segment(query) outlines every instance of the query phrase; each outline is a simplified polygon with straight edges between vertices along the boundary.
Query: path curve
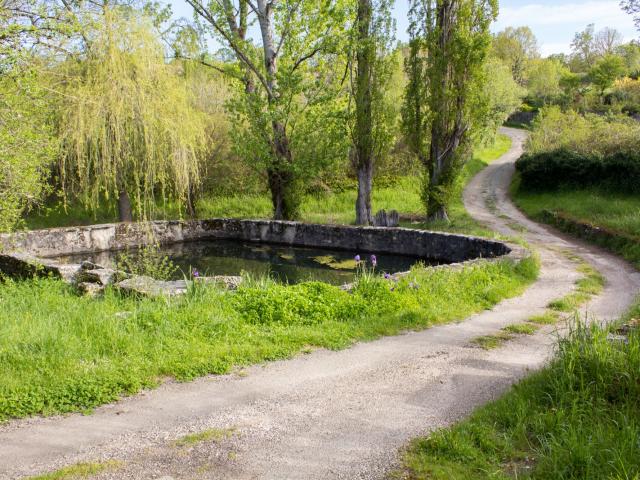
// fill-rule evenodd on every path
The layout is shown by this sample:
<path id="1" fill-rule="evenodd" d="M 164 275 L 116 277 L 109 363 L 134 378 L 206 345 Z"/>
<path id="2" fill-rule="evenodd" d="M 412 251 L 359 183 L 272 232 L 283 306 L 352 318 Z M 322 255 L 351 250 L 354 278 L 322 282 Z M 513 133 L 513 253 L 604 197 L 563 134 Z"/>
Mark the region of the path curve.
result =
<path id="1" fill-rule="evenodd" d="M 168 383 L 159 388 L 97 409 L 93 414 L 21 420 L 0 426 L 0 479 L 13 479 L 48 471 L 82 461 L 120 460 L 120 468 L 102 473 L 94 478 L 133 479 L 166 477 L 176 479 L 380 479 L 397 464 L 398 450 L 410 439 L 456 421 L 479 405 L 496 398 L 530 369 L 540 367 L 552 352 L 554 339 L 549 331 L 513 340 L 501 348 L 490 352 L 468 346 L 471 339 L 542 312 L 549 301 L 569 292 L 579 275 L 557 248 L 568 248 L 586 258 L 604 274 L 608 283 L 603 293 L 588 308 L 601 318 L 616 318 L 629 304 L 640 288 L 640 275 L 620 259 L 527 220 L 508 200 L 507 193 L 515 159 L 519 156 L 525 136 L 521 131 L 504 130 L 513 140 L 512 150 L 473 179 L 464 194 L 466 207 L 472 215 L 498 231 L 513 235 L 509 225 L 516 221 L 530 231 L 525 236 L 540 252 L 542 264 L 540 279 L 520 297 L 501 302 L 493 310 L 474 315 L 462 322 L 359 344 L 342 352 L 318 351 L 292 359 L 250 367 L 240 374 L 209 376 L 186 384 Z M 230 430 L 228 435 L 190 447 L 177 447 L 172 441 L 186 434 L 212 428 Z M 496 210 L 487 208 L 485 198 L 494 197 Z"/>

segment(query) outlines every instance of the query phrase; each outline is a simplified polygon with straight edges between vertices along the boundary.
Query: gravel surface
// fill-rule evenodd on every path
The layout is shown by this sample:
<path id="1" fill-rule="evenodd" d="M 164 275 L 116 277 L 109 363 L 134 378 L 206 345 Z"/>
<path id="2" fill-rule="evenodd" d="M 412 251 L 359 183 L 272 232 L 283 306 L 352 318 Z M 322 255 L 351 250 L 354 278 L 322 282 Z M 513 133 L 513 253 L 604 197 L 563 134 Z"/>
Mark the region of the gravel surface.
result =
<path id="1" fill-rule="evenodd" d="M 210 376 L 188 383 L 169 382 L 158 388 L 97 409 L 93 414 L 19 420 L 0 426 L 0 479 L 20 478 L 84 461 L 117 460 L 119 465 L 94 477 L 101 479 L 381 479 L 398 464 L 398 452 L 410 439 L 459 420 L 476 407 L 496 398 L 531 369 L 539 368 L 552 355 L 555 335 L 550 327 L 532 336 L 520 336 L 492 352 L 472 347 L 469 342 L 476 336 L 494 333 L 502 327 L 542 312 L 549 301 L 570 292 L 579 274 L 559 249 L 570 249 L 594 265 L 607 279 L 606 289 L 586 308 L 600 319 L 616 318 L 630 303 L 640 288 L 640 275 L 620 259 L 527 220 L 508 200 L 507 193 L 515 159 L 520 155 L 524 132 L 504 129 L 513 139 L 513 149 L 474 178 L 465 192 L 465 204 L 472 215 L 499 232 L 513 235 L 514 222 L 527 229 L 524 237 L 539 250 L 543 266 L 539 280 L 520 297 L 501 302 L 493 310 L 474 315 L 462 322 L 360 344 L 339 352 L 320 350 L 288 360 L 254 366 L 232 375 Z M 189 446 L 179 446 L 174 442 L 186 434 L 212 429 L 219 433 L 212 438 Z"/>

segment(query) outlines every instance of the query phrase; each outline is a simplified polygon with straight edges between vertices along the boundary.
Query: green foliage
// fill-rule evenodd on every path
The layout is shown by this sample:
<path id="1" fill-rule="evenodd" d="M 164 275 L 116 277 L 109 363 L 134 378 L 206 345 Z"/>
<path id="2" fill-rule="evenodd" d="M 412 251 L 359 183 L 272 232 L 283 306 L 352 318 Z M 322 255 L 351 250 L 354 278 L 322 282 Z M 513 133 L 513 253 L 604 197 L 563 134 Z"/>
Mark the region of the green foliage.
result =
<path id="1" fill-rule="evenodd" d="M 146 276 L 161 280 L 170 280 L 178 269 L 168 257 L 160 254 L 158 246 L 154 244 L 148 244 L 132 252 L 128 251 L 119 252 L 117 259 L 117 269 L 132 274 Z"/>
<path id="2" fill-rule="evenodd" d="M 519 108 L 526 93 L 526 89 L 520 86 L 514 79 L 508 67 L 502 61 L 492 58 L 485 63 L 485 75 L 486 81 L 483 95 L 487 102 L 486 113 L 483 118 L 479 119 L 475 134 L 478 141 L 489 142 L 494 140 L 500 126 L 506 121 L 509 116 Z"/>
<path id="3" fill-rule="evenodd" d="M 574 111 L 562 112 L 558 107 L 549 107 L 541 111 L 534 124 L 532 132 L 526 146 L 526 152 L 533 154 L 555 150 L 563 148 L 580 154 L 608 156 L 621 152 L 634 152 L 638 150 L 640 124 L 622 116 L 605 116 L 589 114 L 582 115 Z"/>
<path id="4" fill-rule="evenodd" d="M 615 80 L 623 76 L 625 72 L 625 67 L 623 59 L 617 55 L 608 54 L 598 60 L 590 70 L 589 75 L 592 81 L 598 88 L 602 96 L 607 88 L 609 88 L 614 84 Z"/>
<path id="5" fill-rule="evenodd" d="M 621 192 L 635 193 L 639 191 L 640 165 L 640 125 L 630 119 L 622 117 L 604 117 L 596 115 L 580 115 L 574 112 L 562 113 L 558 108 L 549 108 L 541 112 L 534 124 L 533 131 L 527 145 L 527 153 L 516 162 L 516 166 L 521 176 L 521 188 L 535 190 L 556 189 L 561 186 L 586 187 L 593 185 Z"/>
<path id="6" fill-rule="evenodd" d="M 283 1 L 272 4 L 264 0 L 260 0 L 250 8 L 248 1 L 240 1 L 237 8 L 229 1 L 204 3 L 198 0 L 187 0 L 199 17 L 211 27 L 216 38 L 231 51 L 235 63 L 228 63 L 225 71 L 238 81 L 236 95 L 228 104 L 234 123 L 235 144 L 239 154 L 257 170 L 265 174 L 272 199 L 275 218 L 291 219 L 299 215 L 301 183 L 336 158 L 331 152 L 344 152 L 346 132 L 344 119 L 340 114 L 338 94 L 341 90 L 340 75 L 335 67 L 345 63 L 341 53 L 345 40 L 344 24 L 349 15 L 349 5 L 339 0 L 316 2 Z M 246 38 L 247 26 L 255 22 L 260 27 L 262 43 L 259 48 Z M 318 124 L 330 126 L 328 130 L 337 133 L 329 142 L 318 134 Z M 320 153 L 309 154 L 316 146 L 320 148 Z"/>
<path id="7" fill-rule="evenodd" d="M 396 282 L 376 277 L 365 277 L 355 285 L 352 294 L 323 283 L 309 282 L 288 287 L 269 281 L 247 281 L 234 293 L 203 285 L 181 298 L 138 299 L 120 296 L 109 290 L 101 300 L 79 297 L 64 283 L 51 279 L 36 279 L 19 282 L 7 280 L 0 285 L 0 420 L 31 415 L 85 410 L 157 384 L 159 378 L 169 376 L 186 381 L 201 375 L 226 373 L 234 366 L 288 357 L 310 346 L 344 348 L 357 341 L 448 322 L 492 306 L 504 298 L 519 294 L 538 275 L 535 259 L 526 259 L 517 264 L 508 261 L 484 262 L 458 270 L 415 267 L 408 276 Z"/>
<path id="8" fill-rule="evenodd" d="M 20 225 L 22 215 L 35 205 L 39 203 L 47 192 L 46 181 L 50 164 L 54 161 L 57 145 L 48 119 L 50 110 L 45 91 L 39 82 L 39 77 L 37 73 L 14 71 L 15 75 L 7 75 L 0 78 L 0 232 L 11 230 Z"/>
<path id="9" fill-rule="evenodd" d="M 192 96 L 187 84 L 173 65 L 166 64 L 161 39 L 149 19 L 129 11 L 105 9 L 90 32 L 92 39 L 86 61 L 79 68 L 70 62 L 61 67 L 69 77 L 59 113 L 59 129 L 64 151 L 61 164 L 62 182 L 67 191 L 79 191 L 86 205 L 95 209 L 101 201 L 116 198 L 124 191 L 131 197 L 140 217 L 146 217 L 158 194 L 178 199 L 185 203 L 199 179 L 199 159 L 205 150 L 207 121 L 203 114 L 192 107 Z"/>
<path id="10" fill-rule="evenodd" d="M 493 237 L 494 233 L 484 228 L 467 214 L 462 201 L 462 189 L 471 178 L 488 164 L 502 155 L 511 148 L 511 140 L 506 135 L 498 135 L 492 145 L 476 149 L 474 156 L 465 166 L 457 184 L 455 194 L 449 210 L 449 222 L 434 222 L 417 224 L 407 223 L 407 226 Z M 351 188 L 335 192 L 324 189 L 309 193 L 304 197 L 301 207 L 301 218 L 305 221 L 317 223 L 335 223 L 352 224 L 355 218 L 353 207 L 356 197 L 356 192 Z M 272 206 L 269 196 L 250 193 L 221 196 L 206 196 L 198 201 L 196 206 L 199 218 L 233 217 L 240 218 L 269 218 L 272 212 Z M 422 182 L 420 176 L 405 176 L 394 177 L 393 182 L 377 184 L 372 193 L 372 206 L 375 211 L 383 208 L 387 210 L 394 209 L 409 217 L 422 219 L 423 204 L 421 198 Z M 103 207 L 93 215 L 80 205 L 71 205 L 65 210 L 63 205 L 59 204 L 51 207 L 38 209 L 26 218 L 26 223 L 29 228 L 42 228 L 112 222 L 116 220 L 113 211 Z M 154 218 L 163 219 L 175 218 L 179 212 L 179 207 L 169 203 L 162 203 L 155 209 Z"/>
<path id="11" fill-rule="evenodd" d="M 537 59 L 532 62 L 528 72 L 528 80 L 527 84 L 528 92 L 528 97 L 536 104 L 544 105 L 558 100 L 558 98 L 563 92 L 562 85 L 573 87 L 574 79 L 572 78 L 568 69 L 556 60 L 546 59 Z"/>
<path id="12" fill-rule="evenodd" d="M 633 479 L 640 475 L 640 448 L 637 439 L 640 434 L 640 410 L 637 405 L 640 394 L 640 330 L 633 330 L 627 343 L 614 343 L 607 340 L 608 329 L 594 325 L 590 327 L 577 324 L 568 338 L 560 341 L 558 355 L 549 367 L 519 383 L 500 399 L 478 410 L 467 420 L 414 441 L 404 458 L 404 469 L 399 476 L 406 479 L 454 480 L 527 478 L 538 479 L 617 478 Z"/>
<path id="13" fill-rule="evenodd" d="M 620 192 L 640 194 L 640 185 L 638 181 L 640 177 L 640 154 L 620 153 L 605 157 L 594 155 L 583 155 L 563 149 L 538 154 L 526 154 L 517 161 L 516 165 L 522 179 L 521 188 L 536 190 L 552 190 L 561 187 L 573 187 L 582 188 L 596 185 L 604 189 Z"/>
<path id="14" fill-rule="evenodd" d="M 539 57 L 537 40 L 531 29 L 527 26 L 516 27 L 509 27 L 493 36 L 491 52 L 492 56 L 502 61 L 510 70 L 513 78 L 519 85 L 525 85 L 530 65 L 533 60 Z"/>
<path id="15" fill-rule="evenodd" d="M 446 208 L 452 197 L 452 190 L 462 167 L 469 157 L 473 130 L 482 127 L 488 114 L 488 102 L 483 93 L 486 80 L 484 67 L 491 40 L 489 25 L 497 15 L 497 3 L 493 0 L 458 0 L 451 2 L 436 0 L 427 2 L 411 2 L 410 15 L 410 54 L 405 66 L 409 79 L 405 96 L 404 125 L 410 146 L 426 167 L 425 184 L 423 196 L 430 219 L 447 220 Z"/>

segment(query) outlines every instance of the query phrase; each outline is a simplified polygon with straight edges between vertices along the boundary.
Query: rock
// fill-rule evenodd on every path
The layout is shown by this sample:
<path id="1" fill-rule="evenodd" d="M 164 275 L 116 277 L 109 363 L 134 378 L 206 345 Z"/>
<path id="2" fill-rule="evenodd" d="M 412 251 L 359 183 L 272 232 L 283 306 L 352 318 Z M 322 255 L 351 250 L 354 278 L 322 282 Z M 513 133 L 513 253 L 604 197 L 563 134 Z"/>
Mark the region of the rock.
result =
<path id="1" fill-rule="evenodd" d="M 217 275 L 219 276 L 199 277 L 193 280 L 197 282 L 208 283 L 212 283 L 220 286 L 229 290 L 236 290 L 242 281 L 242 276 L 227 276 Z"/>
<path id="2" fill-rule="evenodd" d="M 104 286 L 115 283 L 119 279 L 127 278 L 125 272 L 120 272 L 113 269 L 105 268 L 98 268 L 90 270 L 83 269 L 78 272 L 77 277 L 77 282 L 86 282 L 97 283 Z"/>
<path id="3" fill-rule="evenodd" d="M 77 282 L 77 276 L 81 269 L 81 265 L 77 264 L 60 264 L 55 267 L 58 275 L 61 279 L 67 283 L 73 284 Z"/>
<path id="4" fill-rule="evenodd" d="M 609 333 L 607 336 L 608 341 L 614 343 L 612 342 L 628 343 L 628 337 L 624 335 L 621 335 Z"/>
<path id="5" fill-rule="evenodd" d="M 116 287 L 126 293 L 150 297 L 159 296 L 174 296 L 181 295 L 187 292 L 187 284 L 185 280 L 169 281 L 165 281 L 157 280 L 147 276 L 132 276 L 132 277 L 119 282 L 115 284 Z"/>
<path id="6" fill-rule="evenodd" d="M 105 287 L 97 283 L 89 282 L 82 282 L 77 285 L 80 292 L 84 295 L 90 297 L 95 297 L 103 293 Z"/>
<path id="7" fill-rule="evenodd" d="M 84 260 L 86 261 L 81 262 L 81 268 L 84 270 L 90 270 L 101 269 L 106 268 L 103 266 L 90 261 Z"/>
<path id="8" fill-rule="evenodd" d="M 26 278 L 36 276 L 53 276 L 69 283 L 73 283 L 77 274 L 80 270 L 80 265 L 74 264 L 63 264 L 53 260 L 39 258 L 33 255 L 21 253 L 12 253 L 8 254 L 0 254 L 0 272 L 4 273 L 10 276 L 20 278 Z"/>
<path id="9" fill-rule="evenodd" d="M 374 217 L 373 222 L 373 226 L 384 227 L 397 227 L 399 223 L 399 214 L 396 210 L 392 210 L 388 213 L 383 209 L 377 212 Z"/>

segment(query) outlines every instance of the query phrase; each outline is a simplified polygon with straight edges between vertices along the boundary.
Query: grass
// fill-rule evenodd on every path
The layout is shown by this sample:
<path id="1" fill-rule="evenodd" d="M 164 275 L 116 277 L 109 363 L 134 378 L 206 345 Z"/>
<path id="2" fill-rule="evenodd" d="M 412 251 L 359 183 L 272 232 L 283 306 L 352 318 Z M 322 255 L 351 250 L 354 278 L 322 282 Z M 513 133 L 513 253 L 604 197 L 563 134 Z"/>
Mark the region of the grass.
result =
<path id="1" fill-rule="evenodd" d="M 590 224 L 610 232 L 612 236 L 611 240 L 588 238 L 588 240 L 594 241 L 620 255 L 640 268 L 640 196 L 628 194 L 622 194 L 590 188 L 580 189 L 567 189 L 551 192 L 539 192 L 525 191 L 519 188 L 519 183 L 517 178 L 512 187 L 512 196 L 515 202 L 527 215 L 536 220 L 544 222 L 550 221 L 545 212 L 554 212 L 560 214 L 564 217 L 582 223 Z M 580 234 L 572 229 L 569 233 Z M 561 224 L 553 223 L 558 227 L 563 228 Z"/>
<path id="2" fill-rule="evenodd" d="M 107 461 L 109 462 L 91 463 L 80 463 L 57 470 L 53 472 L 33 477 L 28 480 L 76 480 L 87 479 L 105 471 L 115 469 L 121 464 L 116 461 Z"/>
<path id="3" fill-rule="evenodd" d="M 483 262 L 457 270 L 415 267 L 408 276 L 396 281 L 364 274 L 350 293 L 325 283 L 311 282 L 288 286 L 264 279 L 247 281 L 235 293 L 200 285 L 181 298 L 139 299 L 121 296 L 109 290 L 102 299 L 79 298 L 72 288 L 55 279 L 8 280 L 0 284 L 0 421 L 32 415 L 84 411 L 158 384 L 168 376 L 184 381 L 203 375 L 228 373 L 233 367 L 289 357 L 312 348 L 344 349 L 357 341 L 367 340 L 464 318 L 473 313 L 493 306 L 502 299 L 520 294 L 537 275 L 537 260 L 530 258 L 517 263 L 509 261 Z"/>
<path id="4" fill-rule="evenodd" d="M 531 317 L 527 320 L 528 322 L 540 325 L 552 325 L 557 323 L 560 318 L 559 314 L 557 312 L 550 310 L 546 310 L 543 314 L 535 315 Z"/>
<path id="5" fill-rule="evenodd" d="M 516 324 L 512 324 L 507 326 L 502 329 L 505 332 L 518 335 L 530 335 L 534 334 L 539 327 L 538 325 L 527 323 L 518 323 Z"/>
<path id="6" fill-rule="evenodd" d="M 500 330 L 502 331 L 496 333 L 477 337 L 471 340 L 471 344 L 475 345 L 486 350 L 496 349 L 502 346 L 507 341 L 513 339 L 515 335 L 531 335 L 540 327 L 537 325 L 526 323 L 510 324 Z"/>
<path id="7" fill-rule="evenodd" d="M 201 432 L 185 435 L 174 442 L 175 446 L 182 447 L 192 446 L 199 443 L 212 441 L 214 442 L 218 442 L 224 439 L 231 437 L 235 431 L 234 429 L 215 429 L 208 429 Z"/>
<path id="8" fill-rule="evenodd" d="M 640 478 L 640 341 L 640 332 L 636 329 L 629 334 L 628 342 L 612 342 L 607 339 L 608 329 L 597 325 L 587 326 L 577 322 L 570 335 L 559 341 L 557 356 L 548 367 L 519 383 L 500 399 L 475 411 L 469 419 L 412 442 L 403 456 L 403 467 L 394 477 L 410 480 L 493 480 L 521 478 L 548 480 L 600 479 L 633 480 Z M 626 318 L 640 317 L 640 302 Z"/>
<path id="9" fill-rule="evenodd" d="M 495 144 L 489 147 L 477 149 L 473 157 L 465 166 L 449 211 L 451 221 L 447 223 L 442 222 L 427 224 L 423 223 L 413 224 L 409 222 L 405 226 L 411 226 L 493 237 L 493 233 L 483 228 L 468 215 L 464 208 L 461 195 L 463 186 L 477 173 L 493 161 L 510 149 L 511 141 L 507 135 L 498 135 Z M 301 220 L 305 222 L 351 224 L 355 222 L 354 208 L 356 197 L 355 184 L 353 189 L 340 192 L 323 193 L 305 196 L 301 206 Z M 197 206 L 198 216 L 202 218 L 227 217 L 250 218 L 271 218 L 271 203 L 266 193 L 221 197 L 211 197 L 200 200 Z M 375 187 L 372 194 L 372 208 L 374 212 L 380 209 L 396 210 L 405 215 L 418 218 L 424 216 L 424 208 L 420 195 L 422 180 L 416 177 L 400 177 L 393 186 Z M 112 222 L 116 221 L 116 212 L 104 206 L 94 214 L 76 204 L 69 205 L 66 211 L 60 203 L 34 211 L 25 220 L 25 227 L 30 229 Z M 155 215 L 160 219 L 180 217 L 179 208 L 173 202 L 160 205 Z"/>
<path id="10" fill-rule="evenodd" d="M 506 332 L 499 332 L 499 333 L 481 336 L 475 338 L 471 340 L 471 343 L 477 346 L 486 350 L 489 350 L 497 348 L 503 345 L 503 343 L 513 338 L 514 337 Z"/>
<path id="11" fill-rule="evenodd" d="M 600 293 L 604 287 L 605 281 L 604 277 L 586 262 L 578 257 L 569 254 L 568 257 L 579 263 L 577 270 L 585 275 L 582 278 L 576 281 L 576 290 L 561 298 L 554 300 L 548 304 L 548 308 L 557 312 L 573 312 L 589 300 L 591 297 Z"/>

